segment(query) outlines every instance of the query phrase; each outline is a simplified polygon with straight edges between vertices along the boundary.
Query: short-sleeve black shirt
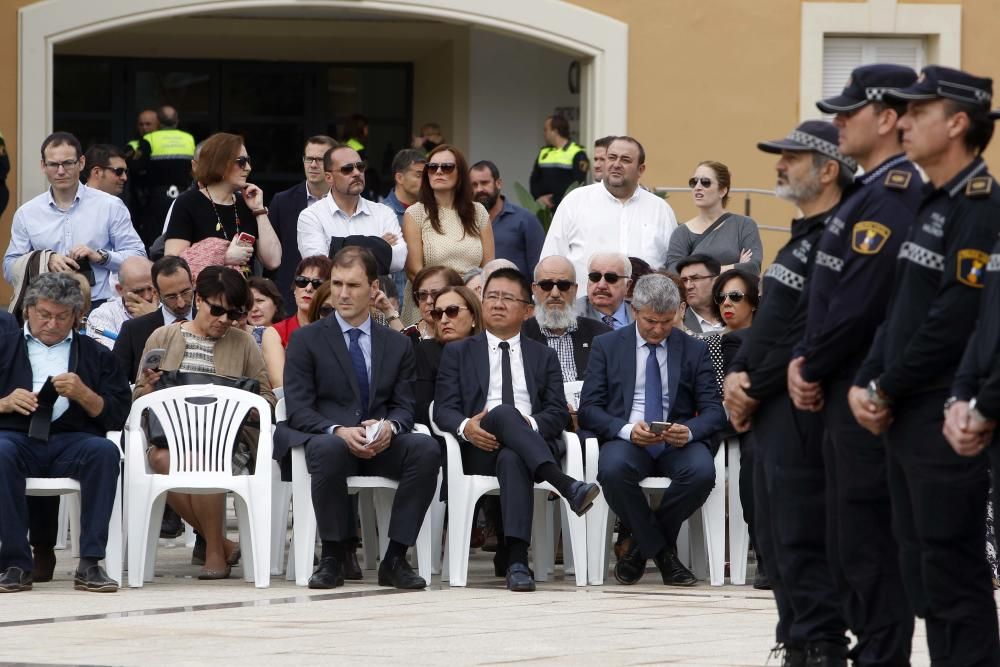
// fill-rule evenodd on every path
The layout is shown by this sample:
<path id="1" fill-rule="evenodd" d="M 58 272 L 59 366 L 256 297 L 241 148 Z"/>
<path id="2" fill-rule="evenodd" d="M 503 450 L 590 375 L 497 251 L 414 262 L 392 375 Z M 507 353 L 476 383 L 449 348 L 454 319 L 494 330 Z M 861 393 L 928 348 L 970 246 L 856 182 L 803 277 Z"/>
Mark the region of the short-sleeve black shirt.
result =
<path id="1" fill-rule="evenodd" d="M 237 195 L 235 205 L 214 203 L 200 190 L 190 190 L 179 195 L 175 201 L 166 233 L 165 238 L 186 240 L 193 244 L 205 239 L 215 237 L 231 240 L 240 232 L 246 232 L 258 238 L 258 224 L 249 207 L 241 197 Z"/>

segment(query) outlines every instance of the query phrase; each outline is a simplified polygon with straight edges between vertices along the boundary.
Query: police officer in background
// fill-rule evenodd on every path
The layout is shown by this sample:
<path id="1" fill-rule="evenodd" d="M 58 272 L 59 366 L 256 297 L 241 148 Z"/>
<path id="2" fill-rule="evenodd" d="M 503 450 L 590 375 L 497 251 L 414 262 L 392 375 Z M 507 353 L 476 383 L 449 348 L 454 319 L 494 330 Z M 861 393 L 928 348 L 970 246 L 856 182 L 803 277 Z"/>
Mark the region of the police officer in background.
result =
<path id="1" fill-rule="evenodd" d="M 837 214 L 818 241 L 815 265 L 808 289 L 806 330 L 803 340 L 797 345 L 788 372 L 788 390 L 797 409 L 822 413 L 825 429 L 823 447 L 826 481 L 828 559 L 848 623 L 858 640 L 850 654 L 857 665 L 904 665 L 909 663 L 914 623 L 901 580 L 897 545 L 893 538 L 884 451 L 880 439 L 859 426 L 847 405 L 847 393 L 885 315 L 898 251 L 906 236 L 919 203 L 922 178 L 903 153 L 896 124 L 906 104 L 885 96 L 886 91 L 911 85 L 917 78 L 912 68 L 877 63 L 856 68 L 842 94 L 816 103 L 821 112 L 835 114 L 833 122 L 839 129 L 839 151 L 857 160 L 865 172 L 846 193 Z"/>
<path id="2" fill-rule="evenodd" d="M 899 254 L 893 290 L 886 317 L 848 395 L 851 409 L 860 424 L 875 435 L 885 435 L 894 532 L 899 545 L 904 584 L 913 610 L 926 620 L 927 641 L 933 665 L 1000 665 L 1000 639 L 990 571 L 984 554 L 985 510 L 989 485 L 987 458 L 959 456 L 943 436 L 942 406 L 948 398 L 966 343 L 975 326 L 989 254 L 1000 232 L 1000 194 L 981 157 L 995 130 L 989 110 L 993 81 L 948 68 L 928 65 L 913 86 L 886 94 L 909 102 L 907 112 L 899 121 L 906 156 L 922 168 L 931 182 Z"/>
<path id="3" fill-rule="evenodd" d="M 546 118 L 543 129 L 546 145 L 540 151 L 530 176 L 529 186 L 531 194 L 540 205 L 553 210 L 557 207 L 569 187 L 574 183 L 583 185 L 586 181 L 589 170 L 589 161 L 585 151 L 581 146 L 570 139 L 569 122 L 563 115 L 553 115 Z"/>
<path id="4" fill-rule="evenodd" d="M 762 278 L 763 296 L 752 326 L 724 382 L 725 402 L 736 430 L 748 433 L 754 449 L 755 549 L 763 558 L 773 589 L 779 616 L 775 639 L 784 650 L 783 666 L 846 667 L 847 645 L 846 625 L 826 554 L 824 476 L 822 453 L 822 420 L 817 413 L 796 411 L 787 392 L 787 369 L 794 346 L 802 337 L 806 319 L 806 290 L 813 272 L 817 241 L 839 206 L 843 190 L 852 184 L 856 163 L 838 150 L 838 129 L 825 121 L 805 121 L 783 139 L 757 144 L 765 152 L 778 153 L 776 194 L 798 206 L 804 216 L 791 222 L 791 239 L 780 250 Z"/>

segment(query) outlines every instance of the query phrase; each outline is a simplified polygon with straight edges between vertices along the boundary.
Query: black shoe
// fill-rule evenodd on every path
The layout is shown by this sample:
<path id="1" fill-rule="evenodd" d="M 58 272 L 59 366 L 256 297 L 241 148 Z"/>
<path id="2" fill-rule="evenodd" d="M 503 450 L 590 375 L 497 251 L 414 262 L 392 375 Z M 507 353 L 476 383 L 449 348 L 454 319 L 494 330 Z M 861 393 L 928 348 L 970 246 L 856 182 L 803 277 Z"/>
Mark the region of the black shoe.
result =
<path id="1" fill-rule="evenodd" d="M 628 551 L 616 563 L 614 571 L 614 576 L 619 583 L 626 585 L 631 585 L 637 583 L 642 577 L 646 568 L 646 564 L 648 559 L 642 556 L 637 543 L 633 541 Z"/>
<path id="2" fill-rule="evenodd" d="M 804 665 L 807 667 L 847 667 L 847 658 L 848 652 L 847 647 L 839 644 L 828 642 L 809 642 L 806 647 Z"/>
<path id="3" fill-rule="evenodd" d="M 378 570 L 378 585 L 383 586 L 390 586 L 398 589 L 411 590 L 420 590 L 426 588 L 427 582 L 421 577 L 415 573 L 405 557 L 396 557 L 382 560 Z"/>
<path id="4" fill-rule="evenodd" d="M 600 495 L 600 488 L 597 484 L 581 481 L 577 481 L 571 486 L 569 495 L 567 498 L 571 508 L 578 516 L 584 515 L 593 505 L 594 500 Z"/>
<path id="5" fill-rule="evenodd" d="M 355 546 L 349 545 L 345 547 L 345 558 L 343 563 L 344 577 L 345 580 L 363 580 L 363 573 L 360 567 Z"/>
<path id="6" fill-rule="evenodd" d="M 20 568 L 15 566 L 10 566 L 0 576 L 0 593 L 9 593 L 32 590 L 33 582 L 31 573 L 26 572 Z"/>
<path id="7" fill-rule="evenodd" d="M 173 539 L 180 536 L 184 531 L 184 527 L 180 517 L 168 504 L 164 510 L 160 531 L 160 538 L 167 539 Z"/>
<path id="8" fill-rule="evenodd" d="M 196 533 L 196 539 L 192 550 L 191 561 L 191 565 L 199 565 L 203 566 L 205 564 L 207 544 L 204 538 L 198 533 Z"/>
<path id="9" fill-rule="evenodd" d="M 531 572 L 526 564 L 517 562 L 511 564 L 508 568 L 506 574 L 506 583 L 508 591 L 517 592 L 532 592 L 536 590 L 536 586 Z"/>
<path id="10" fill-rule="evenodd" d="M 118 582 L 110 578 L 102 566 L 98 565 L 91 565 L 84 571 L 77 570 L 74 579 L 74 589 L 90 592 L 109 593 L 117 592 L 119 587 Z"/>
<path id="11" fill-rule="evenodd" d="M 663 585 L 687 587 L 697 584 L 697 579 L 690 570 L 683 565 L 674 551 L 668 548 L 664 548 L 658 555 L 654 557 L 654 561 L 661 574 Z"/>
<path id="12" fill-rule="evenodd" d="M 805 667 L 806 663 L 806 652 L 804 648 L 779 644 L 770 650 L 770 657 L 774 657 L 781 655 L 782 658 L 781 667 Z"/>
<path id="13" fill-rule="evenodd" d="M 322 557 L 316 570 L 309 580 L 308 585 L 309 589 L 331 589 L 343 586 L 344 582 L 344 578 L 343 569 L 339 559 L 335 557 Z"/>
<path id="14" fill-rule="evenodd" d="M 52 580 L 56 563 L 56 557 L 54 551 L 54 547 L 50 545 L 37 545 L 33 547 L 33 566 L 31 574 L 32 580 L 40 583 L 47 582 Z"/>

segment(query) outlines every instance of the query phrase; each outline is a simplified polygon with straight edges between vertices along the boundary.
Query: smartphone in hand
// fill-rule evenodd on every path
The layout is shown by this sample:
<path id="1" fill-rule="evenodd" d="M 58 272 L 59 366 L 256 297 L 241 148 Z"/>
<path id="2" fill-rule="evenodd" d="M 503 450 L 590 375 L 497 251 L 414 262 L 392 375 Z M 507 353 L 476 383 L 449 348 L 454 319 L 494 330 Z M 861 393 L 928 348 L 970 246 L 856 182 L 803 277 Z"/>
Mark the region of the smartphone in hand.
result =
<path id="1" fill-rule="evenodd" d="M 657 434 L 661 434 L 670 428 L 672 424 L 669 422 L 654 421 L 649 424 L 649 429 L 652 433 Z"/>
<path id="2" fill-rule="evenodd" d="M 242 246 L 249 247 L 253 247 L 255 240 L 254 236 L 246 232 L 240 232 L 235 239 L 237 244 Z"/>
<path id="3" fill-rule="evenodd" d="M 142 362 L 141 370 L 147 370 L 159 371 L 161 362 L 166 353 L 166 350 L 162 348 L 156 348 L 148 351 L 145 355 Z"/>

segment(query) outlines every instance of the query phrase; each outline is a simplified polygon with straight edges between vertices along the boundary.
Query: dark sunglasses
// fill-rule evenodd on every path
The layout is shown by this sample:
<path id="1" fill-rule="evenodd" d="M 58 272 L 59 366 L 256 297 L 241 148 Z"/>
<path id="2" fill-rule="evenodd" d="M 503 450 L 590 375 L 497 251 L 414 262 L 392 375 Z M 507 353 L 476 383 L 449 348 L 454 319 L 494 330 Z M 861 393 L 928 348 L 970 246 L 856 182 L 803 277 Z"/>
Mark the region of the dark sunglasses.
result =
<path id="1" fill-rule="evenodd" d="M 293 281 L 294 285 L 299 288 L 306 288 L 310 283 L 315 291 L 325 282 L 323 279 L 315 278 L 311 279 L 305 276 L 299 275 L 294 278 Z"/>
<path id="2" fill-rule="evenodd" d="M 342 175 L 349 176 L 356 170 L 363 174 L 367 167 L 367 163 L 364 161 L 359 161 L 354 163 L 348 163 L 341 166 L 339 170 Z"/>
<path id="3" fill-rule="evenodd" d="M 223 305 L 214 304 L 205 300 L 205 303 L 208 305 L 210 313 L 212 317 L 221 317 L 225 314 L 228 319 L 234 321 L 240 319 L 246 315 L 246 311 L 238 309 L 226 309 Z"/>
<path id="4" fill-rule="evenodd" d="M 454 172 L 457 165 L 454 163 L 432 163 L 427 163 L 425 167 L 427 171 L 431 172 L 438 171 L 446 175 Z"/>
<path id="5" fill-rule="evenodd" d="M 712 186 L 713 182 L 710 178 L 704 177 L 696 178 L 698 177 L 691 177 L 688 182 L 689 188 L 695 188 L 697 184 L 701 184 L 703 188 L 708 188 Z"/>
<path id="6" fill-rule="evenodd" d="M 335 307 L 325 304 L 320 307 L 318 313 L 321 318 L 325 318 L 332 314 L 335 310 Z"/>
<path id="7" fill-rule="evenodd" d="M 715 303 L 721 305 L 728 298 L 732 303 L 736 304 L 742 302 L 745 297 L 745 293 L 738 291 L 732 291 L 728 292 L 717 293 L 714 297 Z"/>
<path id="8" fill-rule="evenodd" d="M 462 306 L 453 304 L 441 309 L 435 308 L 430 311 L 431 318 L 436 321 L 441 320 L 443 315 L 447 315 L 451 319 L 455 319 L 461 310 L 469 310 L 468 306 Z"/>
<path id="9" fill-rule="evenodd" d="M 566 280 L 560 280 L 556 281 L 550 280 L 542 280 L 535 283 L 537 286 L 545 292 L 550 292 L 554 286 L 557 287 L 560 292 L 567 292 L 576 284 L 572 281 Z"/>
<path id="10" fill-rule="evenodd" d="M 240 156 L 235 159 L 235 163 L 239 166 L 240 169 L 245 169 L 251 165 L 251 160 L 249 156 Z"/>
<path id="11" fill-rule="evenodd" d="M 420 302 L 426 301 L 428 298 L 435 299 L 440 294 L 441 290 L 421 290 L 413 292 L 413 293 L 417 301 Z"/>
<path id="12" fill-rule="evenodd" d="M 602 277 L 609 284 L 615 284 L 618 280 L 623 278 L 627 279 L 627 277 L 618 275 L 619 274 L 608 272 L 602 273 L 594 271 L 587 274 L 590 281 L 595 283 L 600 281 Z"/>
<path id="13" fill-rule="evenodd" d="M 115 168 L 109 167 L 100 167 L 104 170 L 114 172 L 115 176 L 120 177 L 128 173 L 128 167 L 119 167 Z"/>

